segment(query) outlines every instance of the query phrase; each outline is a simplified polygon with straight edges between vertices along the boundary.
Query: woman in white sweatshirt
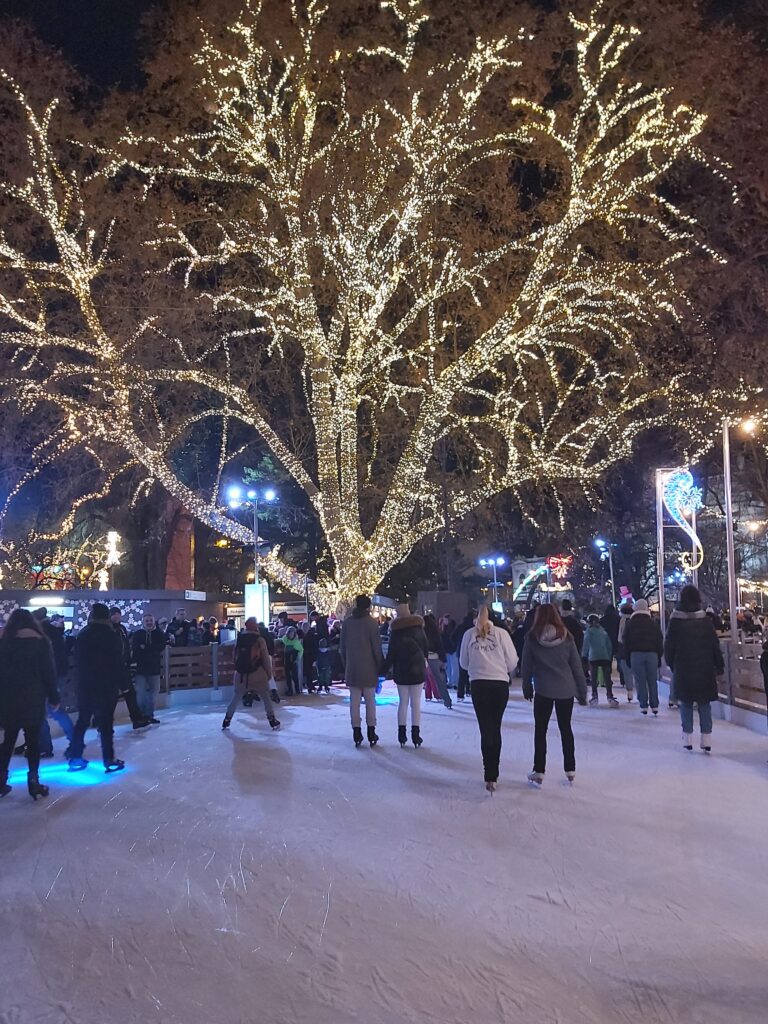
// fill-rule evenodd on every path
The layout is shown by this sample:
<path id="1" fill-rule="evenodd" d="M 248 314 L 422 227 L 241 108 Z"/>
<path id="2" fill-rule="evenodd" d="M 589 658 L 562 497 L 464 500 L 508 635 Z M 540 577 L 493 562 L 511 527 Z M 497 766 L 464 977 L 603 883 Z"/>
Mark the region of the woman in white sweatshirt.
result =
<path id="1" fill-rule="evenodd" d="M 480 730 L 486 788 L 491 792 L 496 789 L 502 743 L 501 726 L 504 711 L 508 702 L 510 680 L 517 665 L 517 657 L 510 635 L 503 629 L 490 623 L 487 605 L 480 608 L 474 627 L 465 632 L 462 640 L 459 659 L 460 667 L 467 671 L 471 684 L 471 695 Z"/>

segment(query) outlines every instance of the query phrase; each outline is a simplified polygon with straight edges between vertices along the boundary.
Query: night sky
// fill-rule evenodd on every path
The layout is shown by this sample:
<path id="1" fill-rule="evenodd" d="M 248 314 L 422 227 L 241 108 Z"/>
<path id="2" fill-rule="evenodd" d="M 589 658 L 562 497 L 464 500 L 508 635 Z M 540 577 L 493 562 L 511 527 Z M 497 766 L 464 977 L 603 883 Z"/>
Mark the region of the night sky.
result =
<path id="1" fill-rule="evenodd" d="M 139 36 L 141 17 L 149 8 L 163 7 L 165 0 L 0 0 L 0 17 L 11 16 L 21 18 L 29 22 L 44 41 L 61 49 L 74 66 L 98 85 L 107 88 L 115 85 L 130 87 L 140 82 L 141 55 Z M 713 21 L 735 21 L 740 28 L 753 31 L 768 44 L 768 0 L 707 0 L 707 10 Z"/>

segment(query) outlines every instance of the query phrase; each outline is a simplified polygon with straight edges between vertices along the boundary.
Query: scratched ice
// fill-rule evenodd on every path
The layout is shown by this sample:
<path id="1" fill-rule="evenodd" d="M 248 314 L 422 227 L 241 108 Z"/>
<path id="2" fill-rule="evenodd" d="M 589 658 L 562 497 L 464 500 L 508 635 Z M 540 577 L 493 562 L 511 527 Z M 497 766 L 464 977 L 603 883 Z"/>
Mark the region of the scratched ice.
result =
<path id="1" fill-rule="evenodd" d="M 306 697 L 279 705 L 282 730 L 273 734 L 257 714 L 244 711 L 223 734 L 221 706 L 165 712 L 162 726 L 140 736 L 121 724 L 115 742 L 129 770 L 107 777 L 98 764 L 74 777 L 61 768 L 63 739 L 55 739 L 57 758 L 41 770 L 52 795 L 35 805 L 25 793 L 23 761 L 13 760 L 13 792 L 0 802 L 0 1024 L 485 1024 L 764 1024 L 766 1017 L 768 794 L 766 738 L 717 722 L 713 756 L 680 750 L 678 722 L 671 712 L 649 722 L 634 707 L 576 709 L 578 781 L 565 785 L 552 724 L 549 771 L 541 791 L 524 782 L 531 755 L 530 707 L 515 696 L 505 718 L 501 786 L 492 798 L 483 790 L 477 729 L 471 704 L 424 705 L 423 749 L 399 749 L 392 687 L 386 687 L 379 710 L 379 747 L 354 749 L 344 695 Z"/>

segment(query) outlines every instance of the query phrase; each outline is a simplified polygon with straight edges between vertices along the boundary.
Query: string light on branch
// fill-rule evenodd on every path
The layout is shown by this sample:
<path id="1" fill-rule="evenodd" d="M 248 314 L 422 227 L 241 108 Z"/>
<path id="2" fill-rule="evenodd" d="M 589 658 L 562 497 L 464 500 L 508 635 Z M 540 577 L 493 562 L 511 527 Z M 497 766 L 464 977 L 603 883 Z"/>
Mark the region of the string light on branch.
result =
<path id="1" fill-rule="evenodd" d="M 687 368 L 659 384 L 634 340 L 640 331 L 676 323 L 689 311 L 676 279 L 680 264 L 699 251 L 720 262 L 693 219 L 664 196 L 660 184 L 678 162 L 692 158 L 727 178 L 727 168 L 699 147 L 705 116 L 631 77 L 629 52 L 638 30 L 609 21 L 600 2 L 586 20 L 571 19 L 576 51 L 572 103 L 549 108 L 532 96 L 510 96 L 505 115 L 487 129 L 483 101 L 508 70 L 520 67 L 532 35 L 476 39 L 469 49 L 428 65 L 415 59 L 429 12 L 421 0 L 385 0 L 377 43 L 343 51 L 327 37 L 328 5 L 291 0 L 292 31 L 278 42 L 262 25 L 262 1 L 252 0 L 226 36 L 207 34 L 193 60 L 202 96 L 193 131 L 182 124 L 162 136 L 127 129 L 118 141 L 101 151 L 97 180 L 65 168 L 52 138 L 53 105 L 39 117 L 13 81 L 3 76 L 26 122 L 30 167 L 25 183 L 0 185 L 8 208 L 44 223 L 56 257 L 44 262 L 0 235 L 0 344 L 5 354 L 2 393 L 28 410 L 53 406 L 61 413 L 55 444 L 41 444 L 13 495 L 53 461 L 86 451 L 107 489 L 128 464 L 144 467 L 143 489 L 157 481 L 199 520 L 237 543 L 253 544 L 253 535 L 217 498 L 223 471 L 253 447 L 268 452 L 306 493 L 333 559 L 333 577 L 310 580 L 274 551 L 262 560 L 266 573 L 327 611 L 376 586 L 419 542 L 503 491 L 512 490 L 533 519 L 525 488 L 547 488 L 564 517 L 563 488 L 575 485 L 589 493 L 611 465 L 629 456 L 639 433 L 672 420 L 689 425 L 691 450 L 708 446 L 708 416 L 717 416 L 733 397 L 711 398 L 711 415 L 686 416 L 698 404 Z M 179 281 L 184 300 L 231 324 L 201 353 L 170 333 L 157 316 L 144 316 L 124 335 L 112 329 L 98 298 L 104 275 L 133 275 L 112 238 L 132 227 L 116 219 L 97 246 L 87 188 L 128 170 L 142 178 L 147 196 L 164 180 L 214 188 L 219 199 L 205 211 L 205 232 L 168 209 L 147 241 L 148 267 Z M 523 234 L 500 234 L 485 248 L 437 229 L 441 213 L 465 201 L 472 173 L 496 160 L 510 160 L 523 147 L 559 155 L 567 190 L 556 218 Z M 300 407 L 312 429 L 312 444 L 296 443 L 288 410 L 283 421 L 240 378 L 263 358 L 282 362 L 292 397 L 279 408 Z M 195 428 L 214 426 L 221 441 L 210 487 L 194 489 L 179 470 L 179 451 Z M 457 438 L 470 472 L 447 492 L 432 476 L 435 451 Z M 352 94 L 360 61 L 378 63 L 394 84 L 386 99 Z M 67 334 L 55 329 L 54 304 L 64 296 L 76 305 L 82 325 Z M 614 242 L 598 259 L 582 242 L 600 225 Z M 629 260 L 623 243 L 639 234 L 655 239 L 649 255 Z M 493 278 L 510 265 L 520 269 L 500 300 Z M 163 344 L 163 365 L 142 358 L 155 341 Z M 463 332 L 460 345 L 451 337 L 455 318 L 445 310 L 457 310 Z M 8 274 L 26 282 L 20 296 Z"/>

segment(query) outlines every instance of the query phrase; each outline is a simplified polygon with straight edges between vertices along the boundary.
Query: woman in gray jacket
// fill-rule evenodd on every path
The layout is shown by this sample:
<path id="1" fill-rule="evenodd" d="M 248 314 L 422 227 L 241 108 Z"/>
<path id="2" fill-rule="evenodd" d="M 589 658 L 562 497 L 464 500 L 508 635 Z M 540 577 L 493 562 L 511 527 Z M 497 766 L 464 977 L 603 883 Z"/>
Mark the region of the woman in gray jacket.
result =
<path id="1" fill-rule="evenodd" d="M 350 711 L 354 743 L 358 748 L 363 742 L 361 723 L 361 700 L 364 695 L 366 710 L 367 738 L 371 747 L 375 746 L 379 738 L 376 732 L 376 712 L 375 695 L 378 679 L 383 669 L 383 658 L 378 625 L 370 616 L 371 600 L 367 595 L 359 595 L 355 600 L 355 606 L 351 614 L 344 621 L 341 632 L 339 652 L 344 666 L 345 678 L 350 694 Z"/>
<path id="2" fill-rule="evenodd" d="M 545 603 L 537 608 L 532 626 L 523 648 L 522 671 L 523 694 L 527 700 L 533 700 L 535 728 L 533 769 L 527 776 L 531 782 L 541 785 L 545 775 L 547 749 L 546 740 L 549 722 L 554 708 L 561 737 L 566 777 L 572 782 L 575 776 L 575 749 L 571 721 L 574 697 L 578 698 L 580 704 L 586 704 L 587 690 L 581 659 L 571 635 L 554 606 Z"/>

